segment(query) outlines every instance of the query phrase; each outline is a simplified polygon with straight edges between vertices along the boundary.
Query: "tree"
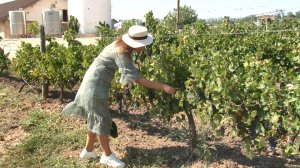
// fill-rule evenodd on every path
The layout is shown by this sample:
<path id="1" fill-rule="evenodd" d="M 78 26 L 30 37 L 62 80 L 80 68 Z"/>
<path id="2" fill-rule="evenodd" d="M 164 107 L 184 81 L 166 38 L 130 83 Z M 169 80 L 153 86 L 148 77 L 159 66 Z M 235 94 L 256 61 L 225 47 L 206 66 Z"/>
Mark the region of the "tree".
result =
<path id="1" fill-rule="evenodd" d="M 198 19 L 198 14 L 197 16 L 196 11 L 189 6 L 188 6 L 184 5 L 186 6 L 180 7 L 179 11 L 180 11 L 179 23 L 180 25 L 184 25 L 191 24 L 197 21 Z M 176 21 L 177 9 L 174 9 L 173 12 L 170 12 L 164 17 L 163 22 L 169 27 L 176 27 Z"/>
<path id="2" fill-rule="evenodd" d="M 79 25 L 78 19 L 73 16 L 70 16 L 69 27 L 70 29 L 78 33 L 79 33 L 80 23 Z"/>
<path id="3" fill-rule="evenodd" d="M 295 14 L 296 18 L 300 18 L 300 11 L 297 11 Z"/>
<path id="4" fill-rule="evenodd" d="M 292 12 L 288 12 L 287 15 L 289 18 L 295 18 L 296 17 L 294 13 Z"/>
<path id="5" fill-rule="evenodd" d="M 160 22 L 156 19 L 155 19 L 152 11 L 150 11 L 145 15 L 146 21 L 146 26 L 151 33 L 156 31 L 156 27 L 159 23 Z"/>

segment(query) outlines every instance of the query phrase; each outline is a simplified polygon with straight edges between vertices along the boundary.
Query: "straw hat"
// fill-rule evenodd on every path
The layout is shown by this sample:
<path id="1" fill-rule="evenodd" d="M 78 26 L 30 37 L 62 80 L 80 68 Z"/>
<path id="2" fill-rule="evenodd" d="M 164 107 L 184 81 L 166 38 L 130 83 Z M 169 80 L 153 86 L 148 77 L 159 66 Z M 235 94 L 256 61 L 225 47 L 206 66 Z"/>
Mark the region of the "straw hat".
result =
<path id="1" fill-rule="evenodd" d="M 122 38 L 123 41 L 128 45 L 133 48 L 137 48 L 145 46 L 151 44 L 153 42 L 153 38 L 151 34 L 149 34 L 147 28 L 143 26 L 136 25 L 129 27 L 128 33 L 123 35 Z"/>

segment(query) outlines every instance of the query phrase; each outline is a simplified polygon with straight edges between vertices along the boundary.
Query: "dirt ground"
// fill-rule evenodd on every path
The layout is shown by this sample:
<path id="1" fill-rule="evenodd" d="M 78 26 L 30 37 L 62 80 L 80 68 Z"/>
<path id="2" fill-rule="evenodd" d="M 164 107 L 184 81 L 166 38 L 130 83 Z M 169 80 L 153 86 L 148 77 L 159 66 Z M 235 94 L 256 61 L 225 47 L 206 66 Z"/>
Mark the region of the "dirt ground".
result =
<path id="1" fill-rule="evenodd" d="M 186 133 L 187 126 L 174 122 L 170 124 L 155 118 L 149 118 L 147 113 L 143 110 L 139 109 L 129 108 L 127 113 L 118 113 L 113 105 L 111 109 L 113 120 L 117 123 L 119 131 L 119 144 L 113 146 L 114 150 L 120 154 L 122 159 L 125 155 L 128 157 L 127 153 L 134 153 L 143 152 L 144 155 L 152 156 L 158 153 L 173 153 L 172 157 L 165 161 L 162 167 L 179 167 L 183 165 L 190 168 L 209 167 L 235 168 L 254 167 L 263 168 L 300 167 L 300 157 L 283 158 L 279 156 L 257 155 L 251 159 L 246 157 L 243 151 L 243 145 L 240 140 L 229 135 L 219 138 L 209 138 L 204 141 L 208 144 L 209 158 L 205 158 L 203 154 L 203 150 L 198 150 L 195 157 L 191 157 L 188 139 L 189 137 Z M 0 77 L 0 88 L 11 90 L 11 93 L 18 95 L 8 95 L 0 91 L 0 99 L 10 97 L 4 101 L 0 101 L 0 158 L 6 154 L 8 148 L 16 145 L 27 136 L 17 122 L 24 116 L 25 112 L 33 108 L 39 108 L 47 112 L 55 112 L 60 111 L 66 104 L 74 98 L 74 92 L 67 93 L 66 103 L 62 104 L 58 101 L 58 93 L 55 91 L 51 92 L 51 97 L 47 100 L 40 100 L 38 94 L 27 85 L 20 94 L 18 91 L 24 82 L 10 76 L 6 77 Z M 71 157 L 77 157 L 80 150 L 76 151 L 66 151 L 65 153 Z M 8 106 L 9 102 L 21 102 Z M 124 158 L 125 162 L 131 158 Z"/>

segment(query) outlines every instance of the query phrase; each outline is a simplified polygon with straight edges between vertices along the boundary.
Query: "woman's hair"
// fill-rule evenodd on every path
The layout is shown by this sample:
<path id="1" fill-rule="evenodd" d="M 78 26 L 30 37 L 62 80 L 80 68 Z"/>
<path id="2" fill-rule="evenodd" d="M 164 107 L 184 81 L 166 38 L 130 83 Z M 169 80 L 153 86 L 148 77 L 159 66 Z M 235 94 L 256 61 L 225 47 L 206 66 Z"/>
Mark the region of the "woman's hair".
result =
<path id="1" fill-rule="evenodd" d="M 119 52 L 127 52 L 125 51 L 130 52 L 134 49 L 128 45 L 123 41 L 121 36 L 118 36 L 115 41 L 115 44 L 118 49 Z"/>

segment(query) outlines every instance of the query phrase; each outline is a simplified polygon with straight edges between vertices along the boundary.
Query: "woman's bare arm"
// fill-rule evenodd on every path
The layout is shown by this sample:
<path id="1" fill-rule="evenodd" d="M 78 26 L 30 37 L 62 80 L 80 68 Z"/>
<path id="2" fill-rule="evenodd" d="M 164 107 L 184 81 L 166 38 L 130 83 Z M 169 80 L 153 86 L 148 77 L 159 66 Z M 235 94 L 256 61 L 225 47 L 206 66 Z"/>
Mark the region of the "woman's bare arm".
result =
<path id="1" fill-rule="evenodd" d="M 169 94 L 173 94 L 177 92 L 176 91 L 175 88 L 172 87 L 166 84 L 161 83 L 148 80 L 144 78 L 141 79 L 134 82 L 139 83 L 137 84 L 141 85 L 145 87 L 154 89 L 159 90 L 161 90 Z"/>

